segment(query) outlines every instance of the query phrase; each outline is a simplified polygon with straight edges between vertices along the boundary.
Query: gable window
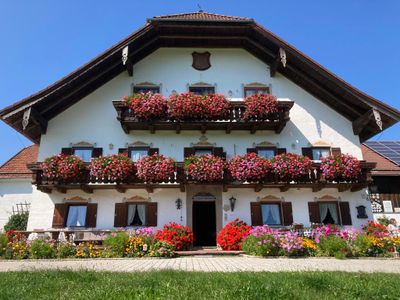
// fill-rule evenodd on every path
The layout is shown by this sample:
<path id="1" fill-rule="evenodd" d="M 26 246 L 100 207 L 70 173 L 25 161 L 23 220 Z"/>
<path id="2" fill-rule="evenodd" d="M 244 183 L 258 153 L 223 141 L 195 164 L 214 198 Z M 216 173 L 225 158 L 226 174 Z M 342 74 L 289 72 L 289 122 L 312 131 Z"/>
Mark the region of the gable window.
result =
<path id="1" fill-rule="evenodd" d="M 160 87 L 155 85 L 143 86 L 138 85 L 133 87 L 133 92 L 134 94 L 141 93 L 147 93 L 149 92 L 153 94 L 160 93 Z"/>
<path id="2" fill-rule="evenodd" d="M 244 97 L 253 96 L 251 95 L 260 94 L 265 94 L 263 95 L 269 94 L 269 88 L 267 87 L 252 87 L 248 86 L 250 87 L 244 87 Z"/>
<path id="3" fill-rule="evenodd" d="M 263 225 L 280 225 L 282 224 L 281 217 L 280 204 L 274 203 L 270 203 L 272 204 L 261 204 L 262 221 Z"/>
<path id="4" fill-rule="evenodd" d="M 145 156 L 149 155 L 149 147 L 131 147 L 133 148 L 129 148 L 129 156 L 132 160 L 136 162 L 137 161 L 141 158 Z"/>
<path id="5" fill-rule="evenodd" d="M 90 161 L 93 156 L 93 148 L 89 147 L 85 148 L 73 148 L 73 153 L 74 155 L 79 157 L 85 162 L 90 162 Z"/>
<path id="6" fill-rule="evenodd" d="M 127 225 L 130 226 L 143 226 L 147 225 L 146 220 L 146 204 L 129 204 L 128 207 L 128 216 Z"/>
<path id="7" fill-rule="evenodd" d="M 312 150 L 312 159 L 315 160 L 321 160 L 321 159 L 329 156 L 330 154 L 330 148 L 328 147 L 313 147 Z"/>
<path id="8" fill-rule="evenodd" d="M 215 87 L 211 86 L 190 86 L 189 88 L 189 92 L 190 92 L 197 95 L 203 95 L 214 94 L 215 92 Z"/>
<path id="9" fill-rule="evenodd" d="M 87 205 L 69 205 L 68 208 L 66 227 L 85 227 L 86 223 L 87 207 Z"/>

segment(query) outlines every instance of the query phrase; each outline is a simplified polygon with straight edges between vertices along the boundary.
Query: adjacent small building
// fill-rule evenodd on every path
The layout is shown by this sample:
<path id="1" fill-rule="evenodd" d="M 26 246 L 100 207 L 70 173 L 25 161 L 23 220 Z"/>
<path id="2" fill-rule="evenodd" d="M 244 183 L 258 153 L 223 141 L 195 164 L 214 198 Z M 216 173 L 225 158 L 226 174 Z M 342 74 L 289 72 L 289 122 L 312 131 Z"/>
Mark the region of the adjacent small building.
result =
<path id="1" fill-rule="evenodd" d="M 375 220 L 383 216 L 387 217 L 388 219 L 395 218 L 400 225 L 400 141 L 367 141 L 362 146 L 363 158 L 372 162 L 376 162 L 376 166 L 372 171 L 373 184 L 371 186 L 369 190 L 369 197 L 372 203 L 372 208 Z"/>

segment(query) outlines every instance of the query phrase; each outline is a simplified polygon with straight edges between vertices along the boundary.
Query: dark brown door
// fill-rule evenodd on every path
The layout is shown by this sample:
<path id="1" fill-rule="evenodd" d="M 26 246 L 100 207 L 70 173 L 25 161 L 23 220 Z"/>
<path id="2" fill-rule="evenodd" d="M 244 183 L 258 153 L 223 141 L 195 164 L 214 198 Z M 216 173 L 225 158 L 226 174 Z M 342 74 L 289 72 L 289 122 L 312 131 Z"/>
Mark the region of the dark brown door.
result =
<path id="1" fill-rule="evenodd" d="M 216 212 L 215 201 L 193 201 L 193 231 L 195 238 L 195 246 L 216 246 Z"/>

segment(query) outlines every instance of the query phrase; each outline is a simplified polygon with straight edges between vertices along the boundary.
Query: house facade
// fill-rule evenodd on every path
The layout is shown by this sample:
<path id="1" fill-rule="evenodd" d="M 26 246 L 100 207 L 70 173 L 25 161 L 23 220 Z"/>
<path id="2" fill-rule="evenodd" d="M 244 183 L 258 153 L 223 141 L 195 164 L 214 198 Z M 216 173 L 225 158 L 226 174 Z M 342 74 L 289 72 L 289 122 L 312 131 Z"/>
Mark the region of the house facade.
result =
<path id="1" fill-rule="evenodd" d="M 193 229 L 199 245 L 215 244 L 215 235 L 225 224 L 237 218 L 254 225 L 289 226 L 294 223 L 309 224 L 328 222 L 346 226 L 360 226 L 373 217 L 366 191 L 374 164 L 364 162 L 360 143 L 400 120 L 400 112 L 352 87 L 250 19 L 197 12 L 151 18 L 143 27 L 84 66 L 47 88 L 1 111 L 0 116 L 7 123 L 39 145 L 38 162 L 29 166 L 34 174 L 28 230 L 41 230 L 71 228 L 80 229 L 106 229 L 135 226 L 150 226 L 159 228 L 170 221 L 186 225 Z M 99 181 L 88 175 L 79 182 L 67 184 L 44 178 L 40 165 L 47 157 L 60 153 L 79 156 L 86 162 L 95 157 L 125 153 L 133 160 L 155 152 L 174 159 L 177 168 L 174 177 L 167 182 L 149 183 L 136 180 L 120 183 Z M 300 182 L 284 182 L 275 180 L 258 182 L 238 182 L 227 176 L 217 182 L 194 182 L 189 179 L 183 165 L 186 156 L 212 154 L 229 162 L 233 157 L 253 151 L 268 158 L 281 153 L 295 153 L 312 158 L 315 170 L 312 176 Z M 137 120 L 121 99 L 125 96 L 142 92 L 158 93 L 164 96 L 189 92 L 196 94 L 222 94 L 232 102 L 230 117 L 225 120 L 186 120 L 178 122 L 167 120 Z M 361 176 L 354 182 L 327 182 L 321 178 L 320 157 L 340 153 L 350 154 L 361 161 Z M 268 119 L 252 122 L 241 119 L 245 97 L 256 93 L 271 94 L 277 98 L 279 112 Z M 359 206 L 365 207 L 364 214 L 359 215 Z"/>

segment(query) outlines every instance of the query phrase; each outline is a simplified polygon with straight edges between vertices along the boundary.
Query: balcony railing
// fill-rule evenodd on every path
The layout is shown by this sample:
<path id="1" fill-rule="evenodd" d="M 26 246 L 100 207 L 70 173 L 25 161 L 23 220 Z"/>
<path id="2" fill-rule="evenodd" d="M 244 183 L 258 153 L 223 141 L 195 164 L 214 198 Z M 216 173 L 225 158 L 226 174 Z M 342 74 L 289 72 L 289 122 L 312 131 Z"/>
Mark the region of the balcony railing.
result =
<path id="1" fill-rule="evenodd" d="M 314 193 L 325 188 L 336 188 L 341 192 L 349 190 L 352 191 L 358 191 L 368 186 L 372 181 L 371 174 L 371 170 L 375 167 L 375 163 L 361 161 L 361 172 L 359 178 L 350 182 L 343 182 L 327 181 L 323 178 L 321 168 L 319 163 L 313 163 L 313 169 L 310 173 L 295 181 L 283 181 L 273 174 L 269 174 L 262 180 L 258 182 L 240 182 L 233 180 L 229 173 L 225 172 L 222 179 L 217 182 L 212 182 L 202 183 L 192 180 L 184 169 L 182 162 L 176 163 L 176 171 L 173 176 L 164 182 L 156 183 L 147 183 L 140 180 L 136 177 L 129 178 L 128 180 L 121 182 L 111 182 L 105 178 L 97 178 L 91 175 L 87 168 L 79 178 L 65 182 L 45 177 L 39 163 L 35 163 L 27 166 L 33 171 L 33 184 L 37 185 L 37 189 L 50 194 L 54 190 L 65 194 L 69 189 L 80 189 L 88 193 L 92 193 L 94 189 L 114 189 L 123 194 L 127 189 L 145 189 L 151 192 L 156 188 L 179 188 L 184 191 L 187 184 L 193 184 L 222 185 L 224 192 L 231 188 L 252 188 L 257 192 L 264 188 L 278 188 L 283 192 L 293 188 L 311 188 Z"/>
<path id="2" fill-rule="evenodd" d="M 193 120 L 181 121 L 166 117 L 162 119 L 147 121 L 140 120 L 134 116 L 132 110 L 126 105 L 124 101 L 114 100 L 113 104 L 117 112 L 117 120 L 119 120 L 124 131 L 127 133 L 132 130 L 148 130 L 152 133 L 158 130 L 174 130 L 177 134 L 182 130 L 200 130 L 203 134 L 208 130 L 224 130 L 229 133 L 233 130 L 249 130 L 252 134 L 259 130 L 272 130 L 279 134 L 289 120 L 289 113 L 295 102 L 288 100 L 282 101 L 278 100 L 279 113 L 271 113 L 268 117 L 262 120 L 243 120 L 245 109 L 244 101 L 232 101 L 230 113 L 228 118 L 219 120 Z"/>

